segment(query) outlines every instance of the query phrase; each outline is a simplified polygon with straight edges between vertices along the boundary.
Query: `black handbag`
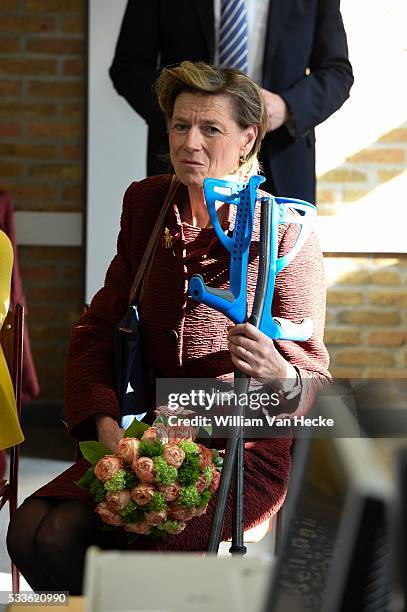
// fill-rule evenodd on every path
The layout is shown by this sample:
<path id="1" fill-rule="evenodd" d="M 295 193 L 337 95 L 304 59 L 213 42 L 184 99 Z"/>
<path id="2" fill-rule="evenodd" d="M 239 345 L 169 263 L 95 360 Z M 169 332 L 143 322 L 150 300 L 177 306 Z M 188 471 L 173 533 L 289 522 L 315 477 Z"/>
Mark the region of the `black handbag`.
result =
<path id="1" fill-rule="evenodd" d="M 151 407 L 147 381 L 147 374 L 144 365 L 140 326 L 139 307 L 142 296 L 143 288 L 148 277 L 158 243 L 164 220 L 171 201 L 179 185 L 179 181 L 174 174 L 162 208 L 152 231 L 151 235 L 135 277 L 129 296 L 129 304 L 124 315 L 118 324 L 115 331 L 115 390 L 120 410 L 120 416 L 138 414 L 147 412 Z"/>

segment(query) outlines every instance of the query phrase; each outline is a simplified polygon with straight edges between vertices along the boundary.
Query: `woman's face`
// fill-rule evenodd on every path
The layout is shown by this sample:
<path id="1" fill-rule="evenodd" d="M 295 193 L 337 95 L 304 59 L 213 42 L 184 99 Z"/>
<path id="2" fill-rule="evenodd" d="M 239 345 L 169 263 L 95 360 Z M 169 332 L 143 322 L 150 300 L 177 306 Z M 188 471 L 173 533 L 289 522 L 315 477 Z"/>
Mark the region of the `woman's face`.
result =
<path id="1" fill-rule="evenodd" d="M 239 164 L 239 158 L 251 150 L 257 135 L 257 125 L 242 129 L 234 119 L 231 99 L 225 94 L 206 95 L 187 92 L 180 93 L 175 101 L 173 116 L 170 123 L 169 139 L 171 160 L 176 174 L 183 184 L 190 186 L 202 186 L 204 178 L 222 178 L 235 173 Z"/>

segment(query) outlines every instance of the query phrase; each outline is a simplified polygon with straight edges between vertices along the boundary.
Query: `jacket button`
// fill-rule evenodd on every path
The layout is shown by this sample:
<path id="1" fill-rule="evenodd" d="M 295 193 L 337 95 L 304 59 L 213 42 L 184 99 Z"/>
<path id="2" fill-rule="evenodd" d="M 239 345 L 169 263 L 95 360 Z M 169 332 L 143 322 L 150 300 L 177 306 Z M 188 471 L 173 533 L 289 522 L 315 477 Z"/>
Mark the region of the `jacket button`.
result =
<path id="1" fill-rule="evenodd" d="M 177 344 L 177 343 L 179 336 L 176 330 L 172 329 L 171 329 L 167 331 L 170 340 L 173 344 Z"/>

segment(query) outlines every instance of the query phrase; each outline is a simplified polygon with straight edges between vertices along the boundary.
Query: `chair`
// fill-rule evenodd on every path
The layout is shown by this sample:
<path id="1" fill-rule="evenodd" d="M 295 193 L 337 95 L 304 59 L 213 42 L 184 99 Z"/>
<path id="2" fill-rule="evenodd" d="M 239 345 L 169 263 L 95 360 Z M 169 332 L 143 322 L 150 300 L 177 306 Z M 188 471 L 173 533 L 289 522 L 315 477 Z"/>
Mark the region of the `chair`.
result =
<path id="1" fill-rule="evenodd" d="M 24 311 L 22 304 L 16 304 L 14 312 L 9 311 L 0 331 L 0 341 L 9 370 L 15 396 L 18 418 L 20 422 L 21 419 L 21 401 L 22 377 Z M 19 454 L 19 444 L 10 447 L 10 458 L 9 479 L 0 481 L 0 510 L 8 501 L 9 505 L 10 520 L 16 510 L 17 506 L 18 480 Z M 12 582 L 12 589 L 14 594 L 19 592 L 20 575 L 16 566 L 11 562 Z"/>

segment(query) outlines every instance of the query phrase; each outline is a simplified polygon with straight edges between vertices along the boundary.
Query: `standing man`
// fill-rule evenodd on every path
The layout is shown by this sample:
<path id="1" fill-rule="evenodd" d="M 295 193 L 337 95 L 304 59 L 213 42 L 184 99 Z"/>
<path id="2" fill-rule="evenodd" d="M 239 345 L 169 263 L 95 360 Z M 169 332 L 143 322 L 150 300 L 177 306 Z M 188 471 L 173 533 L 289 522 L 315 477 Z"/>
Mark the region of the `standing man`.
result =
<path id="1" fill-rule="evenodd" d="M 352 69 L 348 59 L 347 42 L 338 0 L 148 0 L 144 2 L 128 0 L 110 74 L 115 88 L 148 123 L 147 175 L 168 173 L 168 163 L 162 159 L 167 150 L 167 128 L 154 99 L 153 86 L 161 68 L 186 60 L 228 65 L 245 71 L 262 88 L 269 116 L 268 133 L 264 139 L 260 157 L 266 179 L 265 189 L 276 195 L 295 197 L 315 202 L 316 181 L 315 174 L 315 127 L 340 108 L 348 97 L 353 81 Z"/>

